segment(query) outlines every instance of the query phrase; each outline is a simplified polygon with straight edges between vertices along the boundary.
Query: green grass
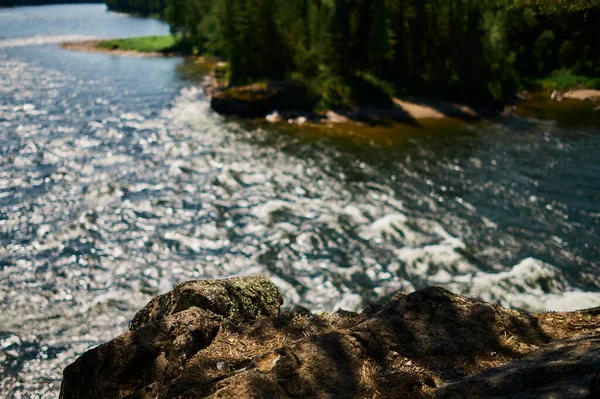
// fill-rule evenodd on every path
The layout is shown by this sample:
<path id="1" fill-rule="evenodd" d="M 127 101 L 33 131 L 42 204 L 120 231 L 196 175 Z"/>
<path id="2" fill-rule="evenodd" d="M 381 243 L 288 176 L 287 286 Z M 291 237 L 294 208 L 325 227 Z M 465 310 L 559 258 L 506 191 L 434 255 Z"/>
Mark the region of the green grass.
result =
<path id="1" fill-rule="evenodd" d="M 535 83 L 543 88 L 547 89 L 564 91 L 574 87 L 585 87 L 591 89 L 600 89 L 600 77 L 592 77 L 580 75 L 576 75 L 567 70 L 559 70 L 554 72 L 548 77 L 536 80 Z"/>
<path id="2" fill-rule="evenodd" d="M 179 42 L 177 37 L 170 35 L 163 36 L 153 36 L 119 39 L 106 40 L 97 44 L 97 48 L 107 50 L 137 51 L 143 53 L 167 53 L 175 50 Z"/>

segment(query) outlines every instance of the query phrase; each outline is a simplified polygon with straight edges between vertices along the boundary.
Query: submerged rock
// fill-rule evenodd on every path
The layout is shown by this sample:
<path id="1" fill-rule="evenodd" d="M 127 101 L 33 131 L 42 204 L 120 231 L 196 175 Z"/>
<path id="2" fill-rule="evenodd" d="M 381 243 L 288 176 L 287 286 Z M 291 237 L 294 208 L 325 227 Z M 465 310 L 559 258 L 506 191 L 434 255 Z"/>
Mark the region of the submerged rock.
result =
<path id="1" fill-rule="evenodd" d="M 129 332 L 86 353 L 64 371 L 61 398 L 327 398 L 519 397 L 585 397 L 597 391 L 598 360 L 600 353 L 600 310 L 529 315 L 461 296 L 440 288 L 429 288 L 407 295 L 400 292 L 386 305 L 368 308 L 361 313 L 341 311 L 331 314 L 314 314 L 301 307 L 279 314 L 280 294 L 268 279 L 259 276 L 218 281 L 200 281 L 181 284 L 174 291 L 153 300 L 135 316 Z"/>

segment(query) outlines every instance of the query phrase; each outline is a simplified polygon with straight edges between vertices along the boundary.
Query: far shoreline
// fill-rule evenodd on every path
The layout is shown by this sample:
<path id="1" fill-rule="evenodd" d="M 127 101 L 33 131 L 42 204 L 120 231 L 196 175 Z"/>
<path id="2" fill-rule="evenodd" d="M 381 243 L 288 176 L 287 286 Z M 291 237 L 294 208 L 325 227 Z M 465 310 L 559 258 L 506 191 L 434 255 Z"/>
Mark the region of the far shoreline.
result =
<path id="1" fill-rule="evenodd" d="M 401 98 L 394 97 L 390 106 L 383 107 L 379 106 L 366 106 L 347 111 L 329 110 L 318 113 L 310 113 L 292 110 L 274 110 L 260 117 L 266 117 L 269 122 L 276 122 L 292 119 L 301 121 L 300 125 L 306 121 L 313 123 L 327 123 L 340 124 L 365 123 L 369 121 L 373 123 L 382 122 L 386 120 L 395 121 L 418 120 L 440 120 L 450 118 L 469 120 L 481 119 L 480 113 L 467 105 L 457 104 L 439 100 L 432 100 L 408 96 Z M 155 51 L 145 52 L 134 50 L 125 50 L 117 48 L 103 48 L 99 46 L 108 39 L 99 39 L 76 42 L 63 42 L 60 46 L 64 50 L 83 52 L 101 53 L 119 56 L 148 57 L 188 57 L 201 59 L 201 57 L 172 51 L 162 52 Z M 223 94 L 226 90 L 221 89 L 214 78 L 210 78 L 205 87 L 213 99 L 223 98 Z M 216 112 L 231 115 L 240 115 L 231 110 L 223 112 Z M 233 107 L 239 108 L 240 104 L 234 104 Z M 258 117 L 248 115 L 247 117 Z"/>
<path id="2" fill-rule="evenodd" d="M 174 50 L 172 46 L 162 46 L 152 43 L 143 50 L 118 48 L 125 42 L 143 38 L 132 38 L 128 39 L 101 39 L 61 43 L 60 48 L 70 51 L 100 53 L 118 56 L 141 57 L 183 57 L 195 59 L 199 65 L 208 66 L 212 71 L 202 85 L 211 98 L 211 108 L 221 115 L 242 117 L 248 119 L 264 119 L 272 123 L 286 122 L 300 124 L 335 124 L 378 125 L 394 122 L 437 120 L 455 120 L 465 122 L 473 122 L 492 117 L 504 117 L 514 115 L 532 116 L 527 110 L 531 98 L 535 98 L 536 105 L 541 105 L 540 99 L 546 98 L 547 106 L 541 107 L 553 111 L 562 106 L 569 113 L 568 105 L 558 105 L 565 100 L 580 112 L 583 103 L 595 105 L 588 110 L 594 114 L 599 114 L 600 90 L 593 90 L 580 87 L 562 91 L 554 90 L 551 95 L 543 89 L 520 95 L 517 104 L 506 106 L 502 109 L 479 109 L 463 104 L 414 96 L 393 97 L 390 104 L 357 106 L 350 109 L 311 111 L 282 107 L 280 103 L 287 103 L 295 94 L 286 93 L 286 88 L 294 83 L 289 81 L 273 82 L 266 84 L 252 84 L 245 86 L 225 87 L 217 81 L 217 67 L 225 64 L 213 61 L 207 61 L 204 57 Z M 154 50 L 153 46 L 162 51 L 148 51 L 148 48 Z M 544 113 L 537 113 L 540 117 L 544 118 Z M 105 43 L 110 45 L 102 48 Z"/>

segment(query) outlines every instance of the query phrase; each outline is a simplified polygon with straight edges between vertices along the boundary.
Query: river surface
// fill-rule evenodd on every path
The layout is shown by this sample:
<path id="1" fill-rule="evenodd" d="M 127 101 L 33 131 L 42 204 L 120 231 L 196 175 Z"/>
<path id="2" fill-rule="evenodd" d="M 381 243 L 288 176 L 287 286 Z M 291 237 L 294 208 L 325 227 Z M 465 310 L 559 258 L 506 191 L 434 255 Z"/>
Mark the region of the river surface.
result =
<path id="1" fill-rule="evenodd" d="M 521 118 L 441 129 L 416 127 L 391 129 L 378 137 L 350 132 L 351 128 L 311 130 L 257 123 L 241 125 L 213 114 L 186 61 L 174 58 L 142 58 L 62 51 L 56 43 L 95 37 L 118 37 L 168 33 L 168 27 L 159 22 L 105 12 L 104 5 L 73 5 L 0 9 L 0 393 L 7 398 L 56 397 L 62 369 L 84 351 L 125 331 L 130 317 L 152 297 L 185 280 L 263 273 L 280 287 L 287 305 L 298 304 L 314 310 L 357 309 L 402 291 L 410 291 L 434 284 L 507 306 L 532 311 L 566 310 L 600 305 L 600 129 L 596 126 L 561 128 L 556 122 Z"/>

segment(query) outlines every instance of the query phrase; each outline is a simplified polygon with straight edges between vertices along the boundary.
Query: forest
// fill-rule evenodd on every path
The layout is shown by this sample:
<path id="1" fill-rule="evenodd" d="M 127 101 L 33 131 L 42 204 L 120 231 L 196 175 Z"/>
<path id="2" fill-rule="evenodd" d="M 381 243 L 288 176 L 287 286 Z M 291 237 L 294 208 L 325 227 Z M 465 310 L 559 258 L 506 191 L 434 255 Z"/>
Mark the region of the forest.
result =
<path id="1" fill-rule="evenodd" d="M 421 95 L 473 103 L 498 104 L 509 102 L 518 90 L 534 80 L 552 75 L 600 77 L 600 0 L 264 0 L 107 0 L 108 9 L 158 16 L 166 20 L 185 46 L 196 53 L 220 56 L 228 62 L 228 79 L 235 85 L 267 80 L 293 79 L 304 82 L 321 100 L 323 106 L 342 106 L 354 103 L 383 101 L 391 94 Z"/>

